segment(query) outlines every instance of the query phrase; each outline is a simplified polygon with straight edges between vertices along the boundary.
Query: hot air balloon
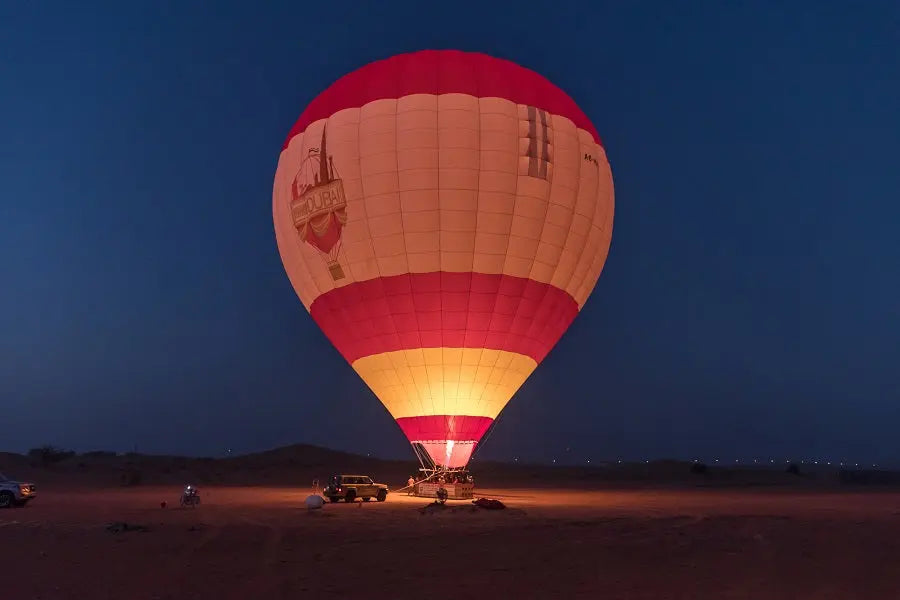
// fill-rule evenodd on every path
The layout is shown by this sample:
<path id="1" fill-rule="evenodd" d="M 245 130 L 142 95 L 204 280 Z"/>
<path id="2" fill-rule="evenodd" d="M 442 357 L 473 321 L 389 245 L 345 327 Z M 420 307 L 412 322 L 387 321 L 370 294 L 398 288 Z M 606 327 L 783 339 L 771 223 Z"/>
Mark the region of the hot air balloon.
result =
<path id="1" fill-rule="evenodd" d="M 514 394 L 561 337 L 586 302 L 602 270 L 610 247 L 614 207 L 612 176 L 603 145 L 594 126 L 572 99 L 542 76 L 509 61 L 478 53 L 430 50 L 399 55 L 373 62 L 338 79 L 305 108 L 284 142 L 273 183 L 273 216 L 277 244 L 287 275 L 309 315 L 389 411 L 422 461 L 441 471 L 464 468 L 480 440 Z"/>

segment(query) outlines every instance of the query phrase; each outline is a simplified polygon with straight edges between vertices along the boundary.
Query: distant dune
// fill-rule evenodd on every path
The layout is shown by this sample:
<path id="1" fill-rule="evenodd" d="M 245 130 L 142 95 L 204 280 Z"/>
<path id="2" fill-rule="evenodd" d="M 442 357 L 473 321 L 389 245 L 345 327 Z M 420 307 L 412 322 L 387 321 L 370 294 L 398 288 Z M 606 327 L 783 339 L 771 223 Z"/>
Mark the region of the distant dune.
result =
<path id="1" fill-rule="evenodd" d="M 305 444 L 296 444 L 266 451 L 225 458 L 198 458 L 130 453 L 120 454 L 102 451 L 46 457 L 0 452 L 0 471 L 12 477 L 34 479 L 44 484 L 125 485 L 166 484 L 229 485 L 310 486 L 315 478 L 322 482 L 332 474 L 353 472 L 368 474 L 394 488 L 402 487 L 409 475 L 416 473 L 417 465 L 413 460 L 386 460 L 358 455 Z M 842 471 L 835 468 L 808 470 L 803 467 L 798 474 L 786 472 L 785 467 L 700 467 L 688 461 L 660 460 L 647 463 L 603 463 L 593 466 L 558 466 L 481 462 L 471 464 L 477 484 L 485 486 L 572 487 L 672 486 L 711 487 L 795 486 L 812 487 L 867 484 L 900 485 L 900 474 L 887 471 Z"/>

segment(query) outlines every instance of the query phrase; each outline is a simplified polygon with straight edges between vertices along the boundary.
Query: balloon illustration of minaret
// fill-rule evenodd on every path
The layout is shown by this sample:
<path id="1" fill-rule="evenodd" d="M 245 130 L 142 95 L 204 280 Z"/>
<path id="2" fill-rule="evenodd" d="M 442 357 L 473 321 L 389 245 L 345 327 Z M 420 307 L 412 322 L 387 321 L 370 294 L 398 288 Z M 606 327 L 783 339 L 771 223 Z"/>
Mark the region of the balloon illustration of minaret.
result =
<path id="1" fill-rule="evenodd" d="M 291 211 L 294 225 L 301 239 L 315 248 L 322 256 L 334 281 L 345 278 L 345 274 L 338 260 L 341 244 L 341 231 L 347 220 L 346 208 L 347 204 L 342 182 L 334 168 L 333 156 L 328 155 L 326 128 L 323 128 L 320 148 L 311 148 L 295 178 L 292 187 Z"/>

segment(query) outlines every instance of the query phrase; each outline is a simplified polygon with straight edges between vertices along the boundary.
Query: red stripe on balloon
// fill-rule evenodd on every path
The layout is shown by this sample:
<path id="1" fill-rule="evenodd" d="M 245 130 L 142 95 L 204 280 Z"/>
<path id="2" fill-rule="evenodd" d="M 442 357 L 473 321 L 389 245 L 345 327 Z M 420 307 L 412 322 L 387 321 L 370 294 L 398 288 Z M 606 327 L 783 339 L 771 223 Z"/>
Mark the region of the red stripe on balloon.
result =
<path id="1" fill-rule="evenodd" d="M 319 296 L 310 307 L 310 315 L 349 363 L 363 357 L 398 350 L 425 348 L 482 348 L 507 351 L 529 356 L 540 363 L 573 321 L 578 312 L 578 306 L 572 295 L 551 285 L 528 279 L 499 274 L 434 272 L 408 274 L 372 279 L 336 288 Z"/>
<path id="2" fill-rule="evenodd" d="M 291 130 L 282 149 L 287 147 L 292 138 L 305 130 L 314 121 L 328 117 L 343 109 L 360 107 L 375 100 L 400 98 L 412 94 L 436 94 L 461 93 L 480 98 L 489 97 L 503 98 L 515 103 L 532 106 L 569 119 L 578 127 L 589 132 L 598 144 L 602 144 L 597 130 L 573 99 L 540 74 L 509 61 L 482 54 L 450 50 L 427 50 L 399 55 L 370 63 L 338 79 L 309 104 Z"/>
<path id="3" fill-rule="evenodd" d="M 494 420 L 488 417 L 472 416 L 431 415 L 432 416 L 404 417 L 395 419 L 410 441 L 479 441 Z"/>

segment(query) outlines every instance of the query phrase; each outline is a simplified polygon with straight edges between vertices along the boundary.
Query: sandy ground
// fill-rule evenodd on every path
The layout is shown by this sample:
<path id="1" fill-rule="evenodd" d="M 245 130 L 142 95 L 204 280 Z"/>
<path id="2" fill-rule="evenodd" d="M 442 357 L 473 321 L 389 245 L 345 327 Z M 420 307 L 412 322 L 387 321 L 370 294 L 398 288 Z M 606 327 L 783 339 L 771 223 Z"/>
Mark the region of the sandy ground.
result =
<path id="1" fill-rule="evenodd" d="M 508 511 L 459 510 L 423 515 L 418 511 L 428 500 L 392 494 L 385 503 L 335 504 L 310 514 L 301 505 L 309 490 L 297 488 L 201 488 L 202 505 L 195 509 L 178 508 L 178 486 L 77 490 L 46 487 L 34 503 L 23 509 L 0 510 L 0 597 L 20 599 L 111 599 L 354 598 L 446 598 L 761 599 L 861 599 L 900 598 L 900 492 L 862 493 L 773 490 L 663 490 L 583 491 L 519 489 L 478 490 L 507 502 Z M 147 532 L 109 533 L 105 526 L 115 520 L 147 526 Z"/>

